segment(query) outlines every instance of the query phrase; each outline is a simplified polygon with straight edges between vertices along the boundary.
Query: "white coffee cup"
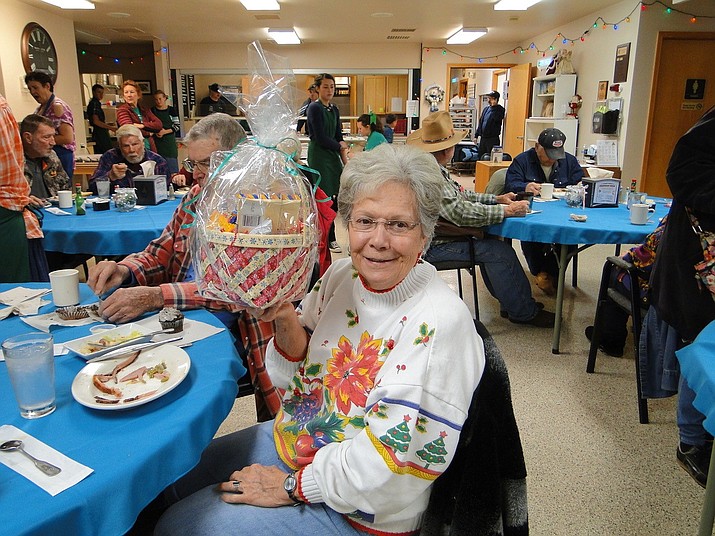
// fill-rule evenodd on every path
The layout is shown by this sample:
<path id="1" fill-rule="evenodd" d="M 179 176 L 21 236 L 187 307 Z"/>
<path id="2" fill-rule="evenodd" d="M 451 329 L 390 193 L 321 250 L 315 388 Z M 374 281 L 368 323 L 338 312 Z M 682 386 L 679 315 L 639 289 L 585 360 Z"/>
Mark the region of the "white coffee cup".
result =
<path id="1" fill-rule="evenodd" d="M 103 198 L 109 198 L 110 188 L 110 181 L 96 181 L 96 184 L 98 193 L 98 197 Z"/>
<path id="2" fill-rule="evenodd" d="M 79 304 L 79 272 L 75 269 L 64 269 L 54 271 L 49 273 L 51 287 L 52 291 L 53 301 L 56 307 L 61 307 Z"/>
<path id="3" fill-rule="evenodd" d="M 67 190 L 62 190 L 57 192 L 59 203 L 59 207 L 64 209 L 68 208 L 72 208 L 74 203 L 73 200 L 73 195 L 71 191 Z"/>
<path id="4" fill-rule="evenodd" d="M 542 183 L 541 186 L 540 197 L 545 200 L 549 200 L 553 198 L 554 187 L 553 183 Z"/>
<path id="5" fill-rule="evenodd" d="M 630 220 L 632 224 L 639 225 L 645 225 L 648 220 L 649 208 L 649 204 L 639 203 L 635 203 L 631 205 L 630 214 Z"/>

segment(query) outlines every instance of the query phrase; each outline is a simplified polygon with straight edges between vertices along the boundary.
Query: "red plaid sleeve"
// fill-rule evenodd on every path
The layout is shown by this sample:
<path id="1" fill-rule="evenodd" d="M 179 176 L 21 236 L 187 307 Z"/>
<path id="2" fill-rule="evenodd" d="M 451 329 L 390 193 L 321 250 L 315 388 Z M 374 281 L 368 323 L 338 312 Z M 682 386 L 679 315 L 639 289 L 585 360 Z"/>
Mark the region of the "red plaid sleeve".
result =
<path id="1" fill-rule="evenodd" d="M 26 236 L 31 239 L 43 237 L 37 218 L 29 211 L 24 209 L 29 203 L 30 186 L 24 175 L 24 157 L 22 144 L 17 123 L 5 98 L 0 94 L 0 206 L 9 210 L 18 212 L 22 211 L 26 229 Z"/>

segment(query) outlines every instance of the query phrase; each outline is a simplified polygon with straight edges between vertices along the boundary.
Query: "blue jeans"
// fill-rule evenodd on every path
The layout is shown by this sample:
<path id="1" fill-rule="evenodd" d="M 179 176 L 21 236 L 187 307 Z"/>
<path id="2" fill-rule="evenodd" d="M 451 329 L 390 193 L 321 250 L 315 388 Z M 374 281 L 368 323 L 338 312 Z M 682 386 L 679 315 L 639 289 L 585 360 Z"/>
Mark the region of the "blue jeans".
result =
<path id="1" fill-rule="evenodd" d="M 510 319 L 521 321 L 530 320 L 536 316 L 539 310 L 531 293 L 530 284 L 512 247 L 505 242 L 494 239 L 480 239 L 472 238 L 476 261 L 481 264 L 480 269 L 487 289 L 500 303 L 501 309 L 507 312 Z M 469 246 L 465 240 L 432 245 L 423 257 L 427 262 L 448 261 L 470 261 Z"/>
<path id="2" fill-rule="evenodd" d="M 695 392 L 688 385 L 683 375 L 681 375 L 680 380 L 678 396 L 677 417 L 677 423 L 679 430 L 680 441 L 690 445 L 702 446 L 706 441 L 710 440 L 712 436 L 704 429 L 703 424 L 705 417 L 692 405 L 695 398 Z"/>
<path id="3" fill-rule="evenodd" d="M 164 492 L 165 498 L 174 504 L 164 513 L 154 531 L 154 536 L 195 535 L 216 535 L 223 534 L 256 536 L 260 535 L 315 534 L 358 535 L 363 533 L 353 528 L 341 515 L 324 504 L 307 505 L 297 507 L 287 506 L 275 508 L 266 508 L 240 504 L 229 504 L 222 501 L 215 490 L 216 484 L 227 481 L 232 472 L 254 463 L 277 466 L 282 470 L 290 472 L 277 455 L 272 434 L 273 420 L 213 440 L 204 452 L 198 465 Z"/>

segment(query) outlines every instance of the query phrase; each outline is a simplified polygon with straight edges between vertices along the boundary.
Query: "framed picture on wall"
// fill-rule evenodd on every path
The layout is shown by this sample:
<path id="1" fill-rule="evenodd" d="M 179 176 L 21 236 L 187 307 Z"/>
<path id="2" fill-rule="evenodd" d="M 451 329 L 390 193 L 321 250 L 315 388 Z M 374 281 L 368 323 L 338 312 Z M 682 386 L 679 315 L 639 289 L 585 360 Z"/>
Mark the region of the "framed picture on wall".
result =
<path id="1" fill-rule="evenodd" d="M 608 81 L 606 80 L 604 81 L 599 81 L 598 86 L 597 96 L 597 100 L 606 100 L 607 96 L 608 86 Z"/>
<path id="2" fill-rule="evenodd" d="M 152 92 L 151 82 L 149 81 L 137 81 L 137 85 L 138 85 L 140 89 L 142 94 L 151 94 Z"/>

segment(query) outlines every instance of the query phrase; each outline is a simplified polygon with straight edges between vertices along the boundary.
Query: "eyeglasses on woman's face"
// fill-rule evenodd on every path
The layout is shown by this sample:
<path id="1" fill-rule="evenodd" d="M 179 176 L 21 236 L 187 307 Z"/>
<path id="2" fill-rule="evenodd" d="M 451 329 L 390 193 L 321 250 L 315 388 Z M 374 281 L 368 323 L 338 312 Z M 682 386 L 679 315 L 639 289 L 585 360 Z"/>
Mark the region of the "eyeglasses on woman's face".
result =
<path id="1" fill-rule="evenodd" d="M 350 218 L 348 221 L 354 230 L 358 232 L 370 232 L 375 230 L 378 224 L 382 224 L 389 233 L 396 236 L 405 235 L 420 225 L 419 222 L 411 222 L 400 220 L 380 220 L 367 217 L 358 217 L 354 218 Z"/>

